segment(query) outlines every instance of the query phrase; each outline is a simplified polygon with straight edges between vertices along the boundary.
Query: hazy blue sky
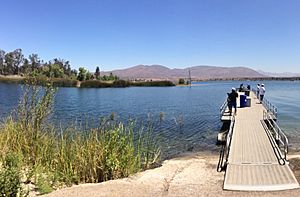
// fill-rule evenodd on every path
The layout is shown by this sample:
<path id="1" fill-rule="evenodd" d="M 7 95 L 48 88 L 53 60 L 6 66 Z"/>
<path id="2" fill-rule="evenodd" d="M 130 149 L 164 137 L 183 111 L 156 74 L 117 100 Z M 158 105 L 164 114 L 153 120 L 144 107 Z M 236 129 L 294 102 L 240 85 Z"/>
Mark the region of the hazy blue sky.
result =
<path id="1" fill-rule="evenodd" d="M 238 66 L 246 66 L 267 71 L 288 72 L 300 72 L 300 0 L 145 0 L 47 0 L 2 0 L 0 4 L 0 48 L 8 51 L 18 48 L 22 48 L 25 54 L 38 53 L 42 59 L 47 60 L 57 57 L 70 60 L 73 67 L 84 66 L 93 71 L 96 65 L 100 66 L 101 70 L 108 70 L 133 66 L 139 64 L 159 64 L 174 68 L 199 65 Z"/>

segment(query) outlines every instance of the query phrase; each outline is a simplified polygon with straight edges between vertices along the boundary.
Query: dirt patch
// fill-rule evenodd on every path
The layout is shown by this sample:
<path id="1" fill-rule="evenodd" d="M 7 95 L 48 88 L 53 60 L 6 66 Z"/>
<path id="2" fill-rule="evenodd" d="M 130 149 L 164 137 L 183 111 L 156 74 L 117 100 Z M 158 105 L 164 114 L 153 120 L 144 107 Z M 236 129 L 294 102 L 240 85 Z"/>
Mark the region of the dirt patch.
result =
<path id="1" fill-rule="evenodd" d="M 300 181 L 300 157 L 296 158 L 293 158 L 289 160 L 290 164 L 290 166 L 295 175 L 296 178 L 299 183 Z"/>
<path id="2" fill-rule="evenodd" d="M 84 184 L 56 191 L 46 195 L 47 197 L 62 196 L 78 196 L 82 197 L 87 196 L 145 196 L 229 196 L 259 196 L 263 197 L 268 196 L 300 196 L 300 189 L 272 192 L 249 192 L 227 191 L 223 190 L 224 172 L 217 172 L 216 170 L 218 159 L 218 155 L 207 152 L 202 152 L 200 153 L 190 153 L 163 162 L 162 166 L 139 173 L 136 174 L 128 178 L 105 182 L 98 184 Z M 290 164 L 299 182 L 300 180 L 300 158 L 295 158 L 290 159 Z"/>

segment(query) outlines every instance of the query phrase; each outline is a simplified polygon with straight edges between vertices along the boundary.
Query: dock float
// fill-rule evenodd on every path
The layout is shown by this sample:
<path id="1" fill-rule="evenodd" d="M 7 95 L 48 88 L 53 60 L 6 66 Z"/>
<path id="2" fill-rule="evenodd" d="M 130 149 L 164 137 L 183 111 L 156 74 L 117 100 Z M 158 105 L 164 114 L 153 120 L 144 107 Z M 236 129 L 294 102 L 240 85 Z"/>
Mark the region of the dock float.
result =
<path id="1" fill-rule="evenodd" d="M 220 110 L 220 118 L 223 122 L 230 121 L 230 126 L 228 130 L 225 143 L 222 148 L 220 155 L 220 160 L 218 166 L 218 171 L 225 170 L 225 177 L 223 189 L 228 190 L 251 191 L 271 191 L 292 189 L 299 188 L 299 184 L 290 168 L 287 158 L 288 150 L 288 140 L 286 136 L 279 127 L 276 122 L 277 116 L 277 109 L 266 100 L 262 105 L 256 97 L 254 92 L 250 92 L 249 97 L 251 100 L 251 106 L 238 108 L 236 115 L 229 115 L 226 101 L 222 106 Z M 240 95 L 245 93 L 239 92 Z"/>

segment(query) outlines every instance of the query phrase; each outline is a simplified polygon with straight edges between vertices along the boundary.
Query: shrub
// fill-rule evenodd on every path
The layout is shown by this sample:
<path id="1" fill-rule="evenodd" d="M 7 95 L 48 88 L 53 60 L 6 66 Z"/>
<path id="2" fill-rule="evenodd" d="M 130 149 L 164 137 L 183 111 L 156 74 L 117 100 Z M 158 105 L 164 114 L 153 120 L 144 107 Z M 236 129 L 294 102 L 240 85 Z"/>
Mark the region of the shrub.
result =
<path id="1" fill-rule="evenodd" d="M 37 83 L 36 81 L 37 84 L 45 86 L 46 85 L 49 83 L 52 83 L 52 86 L 55 87 L 76 87 L 77 83 L 77 80 L 61 78 L 49 78 L 44 76 L 40 76 L 36 78 L 32 78 L 33 80 L 36 79 Z"/>
<path id="2" fill-rule="evenodd" d="M 112 85 L 112 84 L 104 82 L 97 80 L 89 80 L 81 82 L 81 86 L 79 87 L 86 88 L 104 88 L 111 87 Z"/>
<path id="3" fill-rule="evenodd" d="M 77 83 L 77 80 L 69 79 L 58 78 L 54 78 L 53 80 L 52 78 L 53 86 L 56 87 L 76 87 Z"/>
<path id="4" fill-rule="evenodd" d="M 16 196 L 21 193 L 21 181 L 20 166 L 21 160 L 18 155 L 14 154 L 7 154 L 3 162 L 3 169 L 0 169 L 0 195 L 3 196 Z"/>
<path id="5" fill-rule="evenodd" d="M 49 78 L 45 76 L 37 76 L 39 77 L 31 78 L 14 78 L 4 77 L 0 77 L 0 82 L 5 83 L 13 83 L 22 84 L 27 83 L 24 81 L 29 79 L 33 80 L 36 80 L 38 85 L 43 85 L 41 86 L 47 85 L 50 81 L 54 87 L 76 87 L 77 83 L 77 80 L 72 79 L 58 78 Z"/>
<path id="6" fill-rule="evenodd" d="M 101 88 L 118 87 L 127 87 L 131 84 L 127 81 L 123 80 L 116 80 L 111 83 L 107 82 L 105 82 L 97 80 L 88 80 L 83 82 L 82 82 L 80 87 L 85 88 Z"/>
<path id="7" fill-rule="evenodd" d="M 181 79 L 180 77 L 179 82 L 178 84 L 182 85 L 185 84 L 185 81 L 182 77 Z"/>
<path id="8" fill-rule="evenodd" d="M 0 76 L 0 82 L 5 83 L 23 83 L 23 78 L 17 78 L 3 77 Z"/>
<path id="9" fill-rule="evenodd" d="M 130 83 L 128 81 L 122 80 L 115 80 L 112 85 L 114 86 L 112 87 L 126 87 L 130 86 Z"/>

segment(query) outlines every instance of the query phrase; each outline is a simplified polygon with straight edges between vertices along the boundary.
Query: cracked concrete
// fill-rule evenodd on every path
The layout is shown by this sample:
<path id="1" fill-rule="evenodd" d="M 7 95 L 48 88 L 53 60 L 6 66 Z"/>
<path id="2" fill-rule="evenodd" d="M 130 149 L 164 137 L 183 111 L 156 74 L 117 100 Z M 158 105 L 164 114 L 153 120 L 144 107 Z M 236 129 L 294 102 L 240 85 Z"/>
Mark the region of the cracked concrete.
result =
<path id="1" fill-rule="evenodd" d="M 70 196 L 78 196 L 82 197 L 89 196 L 130 196 L 134 197 L 147 196 L 173 196 L 252 196 L 300 196 L 300 190 L 292 190 L 276 192 L 242 192 L 226 191 L 222 189 L 224 177 L 224 172 L 220 173 L 216 171 L 216 167 L 218 160 L 218 155 L 212 155 L 209 153 L 205 153 L 193 153 L 163 162 L 162 166 L 158 168 L 148 170 L 126 178 L 117 180 L 109 181 L 98 184 L 84 184 L 52 192 L 45 196 L 49 197 Z"/>

